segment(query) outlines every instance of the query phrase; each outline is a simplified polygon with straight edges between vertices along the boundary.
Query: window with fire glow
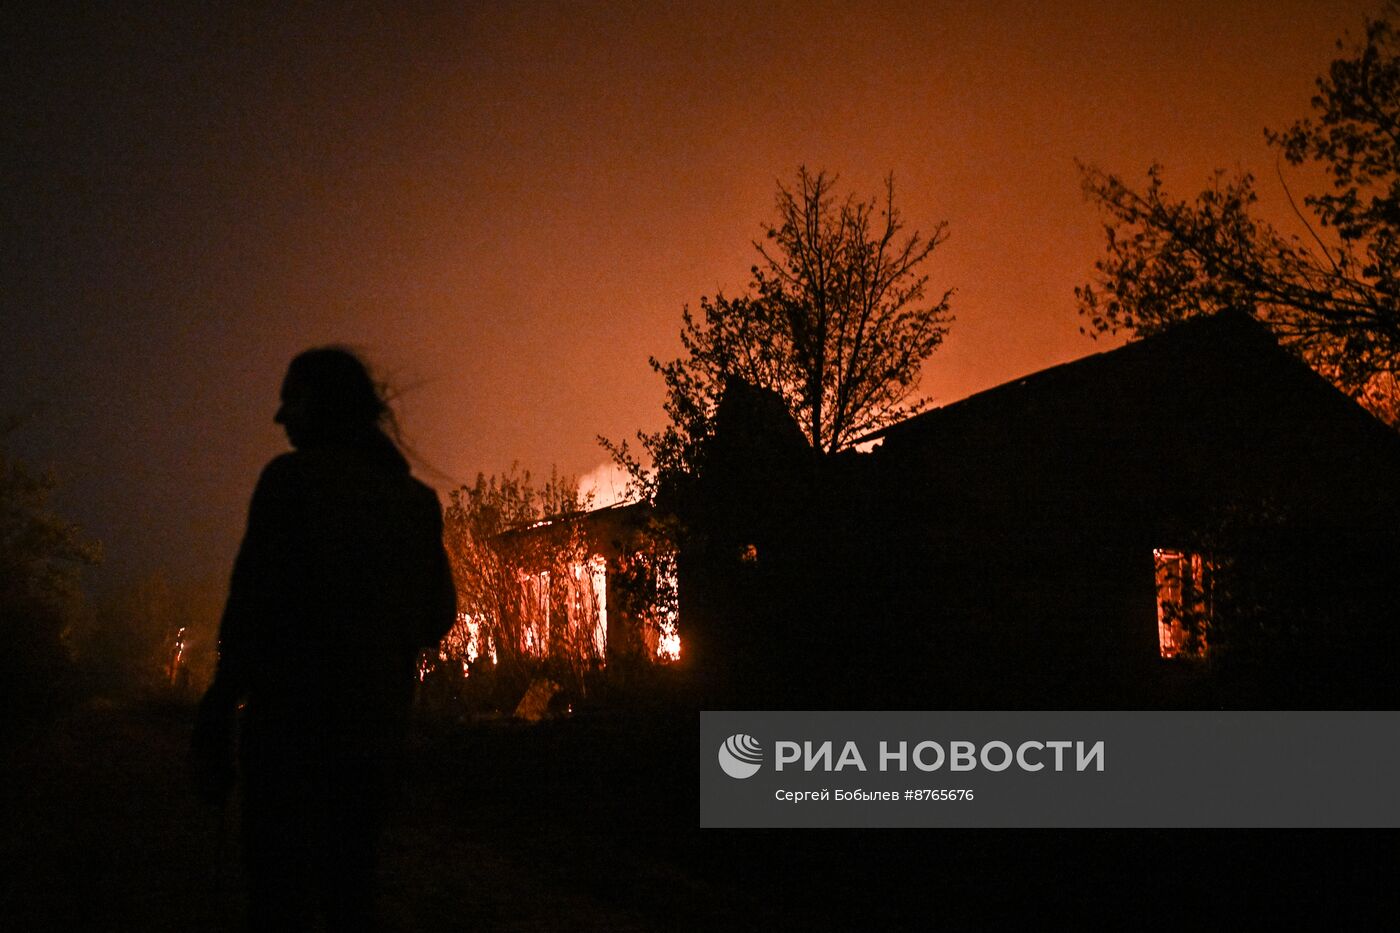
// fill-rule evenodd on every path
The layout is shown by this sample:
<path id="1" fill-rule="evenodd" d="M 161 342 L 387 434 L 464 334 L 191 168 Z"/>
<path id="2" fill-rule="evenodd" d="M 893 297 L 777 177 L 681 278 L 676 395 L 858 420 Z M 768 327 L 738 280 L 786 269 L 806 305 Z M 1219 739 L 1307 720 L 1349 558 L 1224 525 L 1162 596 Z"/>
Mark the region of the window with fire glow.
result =
<path id="1" fill-rule="evenodd" d="M 1211 590 L 1212 563 L 1204 555 L 1180 550 L 1154 549 L 1156 597 L 1160 655 L 1164 658 L 1202 658 L 1208 653 L 1212 611 Z"/>

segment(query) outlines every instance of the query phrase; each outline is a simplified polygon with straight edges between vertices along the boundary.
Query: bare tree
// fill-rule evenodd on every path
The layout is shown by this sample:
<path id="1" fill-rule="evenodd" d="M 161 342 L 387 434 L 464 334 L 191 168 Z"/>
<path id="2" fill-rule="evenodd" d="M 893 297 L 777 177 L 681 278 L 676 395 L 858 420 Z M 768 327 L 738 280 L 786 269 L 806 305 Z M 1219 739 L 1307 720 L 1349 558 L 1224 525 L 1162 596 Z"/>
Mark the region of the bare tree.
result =
<path id="1" fill-rule="evenodd" d="M 914 414 L 927 404 L 916 396 L 919 370 L 947 333 L 950 290 L 931 300 L 926 295 L 929 278 L 921 266 L 946 238 L 946 223 L 937 224 L 930 235 L 901 235 L 906 226 L 895 204 L 893 176 L 887 177 L 882 196 L 866 200 L 836 196 L 837 177 L 801 168 L 793 186 L 778 183 L 775 220 L 765 225 L 747 294 L 737 297 L 701 297 L 699 317 L 685 307 L 681 337 L 686 356 L 667 362 L 649 361 L 666 382 L 669 425 L 658 433 L 638 435 L 659 476 L 693 472 L 726 380 L 734 377 L 779 392 L 813 448 L 829 454 L 848 446 L 856 437 Z M 603 442 L 635 476 L 644 471 L 624 447 Z"/>

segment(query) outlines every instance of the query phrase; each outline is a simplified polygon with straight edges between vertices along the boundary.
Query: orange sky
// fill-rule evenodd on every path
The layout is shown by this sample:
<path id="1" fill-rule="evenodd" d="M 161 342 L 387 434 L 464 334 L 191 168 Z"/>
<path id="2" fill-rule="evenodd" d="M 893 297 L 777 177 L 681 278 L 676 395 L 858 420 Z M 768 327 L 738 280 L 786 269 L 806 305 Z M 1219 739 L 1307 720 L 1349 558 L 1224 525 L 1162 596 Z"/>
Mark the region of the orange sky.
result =
<path id="1" fill-rule="evenodd" d="M 923 390 L 942 402 L 1097 349 L 1079 334 L 1072 293 L 1103 248 L 1099 219 L 1080 195 L 1074 158 L 1138 176 L 1155 158 L 1181 194 L 1194 193 L 1213 166 L 1254 168 L 1276 213 L 1281 192 L 1261 130 L 1305 114 L 1314 78 L 1334 55 L 1333 41 L 1376 7 L 1362 2 L 924 3 L 496 4 L 426 16 L 389 13 L 102 12 L 66 19 L 39 10 L 13 22 L 4 108 L 15 139 L 6 157 L 5 340 L 0 352 L 0 409 L 37 411 L 15 443 L 30 459 L 55 465 L 66 485 L 58 504 L 108 544 L 107 578 L 162 564 L 177 576 L 227 572 L 257 470 L 284 445 L 271 420 L 282 370 L 295 351 L 327 340 L 359 345 L 403 388 L 403 425 L 423 458 L 458 480 L 511 464 L 583 474 L 605 460 L 593 438 L 660 426 L 662 391 L 645 358 L 675 354 L 681 307 L 705 294 L 743 289 L 760 220 L 770 215 L 775 182 L 803 164 L 839 172 L 848 189 L 872 194 L 888 170 L 911 228 L 948 220 L 950 238 L 928 265 L 934 288 L 956 287 L 952 335 L 926 367 Z"/>

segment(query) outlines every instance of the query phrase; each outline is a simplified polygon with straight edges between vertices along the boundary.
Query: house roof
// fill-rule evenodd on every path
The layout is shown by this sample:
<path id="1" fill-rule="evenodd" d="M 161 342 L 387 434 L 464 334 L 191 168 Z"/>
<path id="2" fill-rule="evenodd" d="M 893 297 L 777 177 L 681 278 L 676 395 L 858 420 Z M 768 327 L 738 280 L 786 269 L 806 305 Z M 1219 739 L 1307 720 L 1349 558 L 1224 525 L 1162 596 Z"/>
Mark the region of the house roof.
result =
<path id="1" fill-rule="evenodd" d="M 1238 375 L 1253 362 L 1268 365 L 1276 372 L 1281 369 L 1300 380 L 1315 382 L 1318 390 L 1326 390 L 1383 431 L 1381 424 L 1280 346 L 1268 329 L 1244 312 L 1232 311 L 1188 320 L 1152 336 L 1027 375 L 920 414 L 857 439 L 859 444 L 880 440 L 916 441 L 924 437 L 956 431 L 965 423 L 999 419 L 1035 408 L 1048 398 L 1071 404 L 1108 393 L 1139 395 L 1160 384 L 1163 371 Z"/>
<path id="2" fill-rule="evenodd" d="M 591 509 L 549 515 L 527 524 L 509 528 L 499 533 L 495 537 L 501 539 L 508 539 L 525 536 L 572 521 L 595 523 L 633 520 L 643 515 L 649 506 L 642 502 L 625 502 Z"/>

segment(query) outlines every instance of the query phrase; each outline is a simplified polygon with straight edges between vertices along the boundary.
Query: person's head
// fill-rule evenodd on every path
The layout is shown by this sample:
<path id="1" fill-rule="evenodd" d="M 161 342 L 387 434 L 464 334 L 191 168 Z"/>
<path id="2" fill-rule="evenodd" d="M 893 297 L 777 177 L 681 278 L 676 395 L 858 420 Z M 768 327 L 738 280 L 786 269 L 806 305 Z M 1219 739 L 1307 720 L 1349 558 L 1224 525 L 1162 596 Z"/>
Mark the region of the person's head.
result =
<path id="1" fill-rule="evenodd" d="M 292 360 L 281 388 L 281 403 L 274 420 L 283 426 L 292 445 L 298 448 L 317 443 L 354 440 L 376 432 L 389 414 L 389 408 L 364 362 L 351 350 L 330 346 L 306 350 Z"/>

